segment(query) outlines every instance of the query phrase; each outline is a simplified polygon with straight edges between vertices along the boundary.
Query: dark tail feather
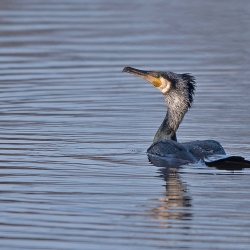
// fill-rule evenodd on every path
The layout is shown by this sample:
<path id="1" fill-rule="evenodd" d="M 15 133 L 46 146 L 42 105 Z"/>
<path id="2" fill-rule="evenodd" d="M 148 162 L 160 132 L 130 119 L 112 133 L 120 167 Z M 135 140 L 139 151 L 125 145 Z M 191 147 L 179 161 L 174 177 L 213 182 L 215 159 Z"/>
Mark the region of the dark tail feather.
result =
<path id="1" fill-rule="evenodd" d="M 223 155 L 225 156 L 215 156 L 209 157 L 205 159 L 204 160 L 207 166 L 212 167 L 216 167 L 217 169 L 224 170 L 231 170 L 229 171 L 238 170 L 242 170 L 246 168 L 250 168 L 250 161 L 246 160 L 242 157 L 238 156 L 229 156 Z"/>

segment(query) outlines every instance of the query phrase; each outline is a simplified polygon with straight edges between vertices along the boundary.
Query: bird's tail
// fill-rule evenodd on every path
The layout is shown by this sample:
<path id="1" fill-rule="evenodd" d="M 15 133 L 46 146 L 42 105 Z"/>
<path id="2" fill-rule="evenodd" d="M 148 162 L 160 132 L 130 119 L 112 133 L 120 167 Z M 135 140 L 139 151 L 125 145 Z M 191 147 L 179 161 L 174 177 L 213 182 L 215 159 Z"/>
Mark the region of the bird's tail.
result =
<path id="1" fill-rule="evenodd" d="M 204 160 L 205 164 L 210 167 L 216 167 L 217 169 L 226 170 L 232 170 L 230 171 L 237 170 L 241 170 L 246 168 L 250 168 L 250 161 L 249 161 L 242 157 L 238 156 L 220 155 L 212 155 L 214 156 L 206 157 Z"/>

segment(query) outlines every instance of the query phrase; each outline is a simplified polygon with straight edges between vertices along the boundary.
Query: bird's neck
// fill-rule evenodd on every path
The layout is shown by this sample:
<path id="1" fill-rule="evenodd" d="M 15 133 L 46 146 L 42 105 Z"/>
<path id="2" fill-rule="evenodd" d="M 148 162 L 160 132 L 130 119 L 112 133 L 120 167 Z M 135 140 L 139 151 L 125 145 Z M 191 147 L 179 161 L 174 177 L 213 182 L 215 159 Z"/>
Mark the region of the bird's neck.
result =
<path id="1" fill-rule="evenodd" d="M 174 100 L 169 100 L 165 98 L 167 105 L 168 109 L 165 117 L 154 138 L 154 142 L 164 139 L 167 139 L 177 141 L 176 132 L 184 116 L 188 109 L 187 105 L 184 105 L 185 103 L 178 101 L 179 102 L 174 102 Z"/>

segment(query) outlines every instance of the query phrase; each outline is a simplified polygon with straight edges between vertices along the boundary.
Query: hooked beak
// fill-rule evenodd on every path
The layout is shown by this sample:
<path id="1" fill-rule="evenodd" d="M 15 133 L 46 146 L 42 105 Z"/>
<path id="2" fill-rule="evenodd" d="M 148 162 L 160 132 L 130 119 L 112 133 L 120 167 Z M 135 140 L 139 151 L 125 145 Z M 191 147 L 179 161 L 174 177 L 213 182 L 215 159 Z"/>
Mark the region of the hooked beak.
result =
<path id="1" fill-rule="evenodd" d="M 123 72 L 127 72 L 128 73 L 133 74 L 142 78 L 147 75 L 148 75 L 148 71 L 145 71 L 137 69 L 130 67 L 125 67 L 123 70 Z"/>
<path id="2" fill-rule="evenodd" d="M 161 86 L 162 85 L 161 81 L 159 77 L 154 76 L 155 72 L 151 71 L 146 71 L 137 69 L 130 67 L 125 67 L 123 70 L 123 72 L 126 72 L 142 78 L 146 80 L 156 87 L 157 88 Z"/>

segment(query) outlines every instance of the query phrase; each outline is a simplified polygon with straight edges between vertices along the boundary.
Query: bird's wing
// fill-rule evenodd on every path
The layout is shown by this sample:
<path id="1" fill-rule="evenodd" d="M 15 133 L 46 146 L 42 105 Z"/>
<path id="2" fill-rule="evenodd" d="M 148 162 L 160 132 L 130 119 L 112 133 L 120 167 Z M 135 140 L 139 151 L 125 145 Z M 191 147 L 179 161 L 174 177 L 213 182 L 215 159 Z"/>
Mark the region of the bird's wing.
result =
<path id="1" fill-rule="evenodd" d="M 217 141 L 211 140 L 206 140 L 202 141 L 196 141 L 184 143 L 181 144 L 186 147 L 191 154 L 193 155 L 196 160 L 204 159 L 206 157 L 214 155 L 225 155 L 225 152 L 222 146 Z"/>
<path id="2" fill-rule="evenodd" d="M 184 146 L 180 143 L 179 143 L 172 140 L 164 139 L 154 143 L 148 148 L 147 152 L 148 154 L 157 155 L 163 157 L 165 157 L 185 160 L 189 162 L 193 162 L 196 160 L 195 159 L 191 153 L 187 150 L 186 146 Z"/>

